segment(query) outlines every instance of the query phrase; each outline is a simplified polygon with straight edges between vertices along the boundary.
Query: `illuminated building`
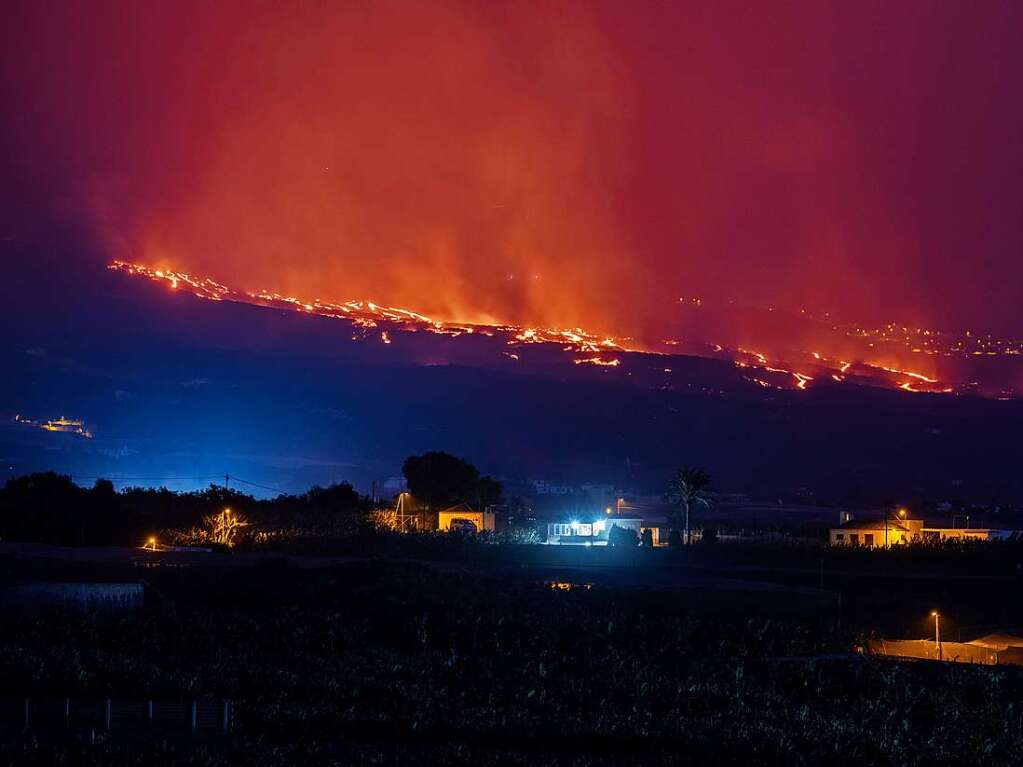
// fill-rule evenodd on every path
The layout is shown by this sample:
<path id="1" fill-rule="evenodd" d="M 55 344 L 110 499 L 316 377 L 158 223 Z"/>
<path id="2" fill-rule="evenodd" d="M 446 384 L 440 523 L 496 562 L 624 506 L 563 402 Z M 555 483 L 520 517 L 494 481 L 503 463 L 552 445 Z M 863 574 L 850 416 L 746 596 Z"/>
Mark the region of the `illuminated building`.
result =
<path id="1" fill-rule="evenodd" d="M 594 514 L 548 524 L 547 543 L 551 545 L 569 545 L 608 546 L 610 538 L 615 527 L 635 536 L 635 540 L 638 545 L 644 525 L 641 517 L 627 515 L 610 515 L 603 511 L 598 514 Z"/>
<path id="2" fill-rule="evenodd" d="M 494 532 L 496 519 L 494 512 L 473 510 L 468 504 L 461 504 L 438 512 L 438 530 L 446 532 Z"/>
<path id="3" fill-rule="evenodd" d="M 1002 540 L 1018 537 L 1018 531 L 986 528 L 970 528 L 926 526 L 923 519 L 900 518 L 896 516 L 886 519 L 880 519 L 859 521 L 850 519 L 839 526 L 830 530 L 828 541 L 831 545 L 859 546 L 873 548 L 923 542 L 937 542 L 949 540 L 977 540 L 981 541 Z"/>

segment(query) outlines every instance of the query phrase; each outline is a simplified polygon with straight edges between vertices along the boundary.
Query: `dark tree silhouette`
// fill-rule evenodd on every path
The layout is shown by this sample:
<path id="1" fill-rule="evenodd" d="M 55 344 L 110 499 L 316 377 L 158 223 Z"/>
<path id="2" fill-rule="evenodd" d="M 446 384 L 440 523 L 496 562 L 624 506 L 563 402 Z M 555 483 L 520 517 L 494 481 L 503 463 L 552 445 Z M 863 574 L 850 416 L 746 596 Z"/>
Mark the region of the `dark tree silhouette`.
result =
<path id="1" fill-rule="evenodd" d="M 115 545 L 136 546 L 153 534 L 169 528 L 184 530 L 200 526 L 205 517 L 223 513 L 226 508 L 250 518 L 255 525 L 262 519 L 275 520 L 274 524 L 286 524 L 293 515 L 329 513 L 360 514 L 374 507 L 370 499 L 357 493 L 349 483 L 340 483 L 326 488 L 316 487 L 298 496 L 284 495 L 268 500 L 259 500 L 236 490 L 213 485 L 201 491 L 181 493 L 160 489 L 130 487 L 118 492 L 109 480 L 99 479 L 91 489 L 80 487 L 70 477 L 47 472 L 10 479 L 0 491 L 0 539 L 76 545 Z"/>
<path id="2" fill-rule="evenodd" d="M 677 508 L 675 524 L 676 530 L 684 524 L 684 542 L 690 543 L 690 508 L 695 505 L 710 506 L 709 499 L 706 490 L 711 483 L 711 476 L 702 468 L 684 467 L 677 471 L 676 475 L 670 483 L 668 495 Z"/>
<path id="3" fill-rule="evenodd" d="M 466 503 L 482 508 L 495 503 L 500 499 L 501 484 L 489 477 L 481 477 L 477 468 L 465 460 L 441 451 L 434 451 L 417 456 L 411 456 L 404 461 L 403 470 L 411 494 L 430 509 L 437 510 L 461 503 Z"/>
<path id="4" fill-rule="evenodd" d="M 624 528 L 614 523 L 608 533 L 608 546 L 619 546 L 634 547 L 640 544 L 639 538 L 634 530 L 628 528 Z"/>
<path id="5" fill-rule="evenodd" d="M 350 513 L 365 510 L 365 499 L 353 487 L 350 483 L 344 482 L 324 488 L 316 485 L 296 499 L 300 504 L 315 510 L 346 513 Z"/>

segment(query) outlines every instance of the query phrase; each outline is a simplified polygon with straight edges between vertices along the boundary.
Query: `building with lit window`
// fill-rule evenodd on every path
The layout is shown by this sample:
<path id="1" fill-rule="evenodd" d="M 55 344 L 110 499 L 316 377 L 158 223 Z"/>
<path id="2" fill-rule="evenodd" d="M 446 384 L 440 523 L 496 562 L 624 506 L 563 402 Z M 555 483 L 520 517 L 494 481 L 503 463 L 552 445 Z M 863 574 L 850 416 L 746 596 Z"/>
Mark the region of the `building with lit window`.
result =
<path id="1" fill-rule="evenodd" d="M 924 542 L 939 542 L 949 540 L 978 540 L 983 541 L 1015 539 L 1020 534 L 1016 531 L 985 528 L 927 527 L 922 519 L 911 519 L 900 516 L 894 516 L 887 519 L 867 520 L 862 521 L 850 519 L 829 532 L 829 544 L 834 545 L 860 546 L 869 548 L 890 546 Z"/>
<path id="2" fill-rule="evenodd" d="M 463 503 L 438 512 L 438 530 L 446 532 L 478 533 L 483 532 L 494 532 L 496 525 L 495 513 L 488 511 L 478 511 Z"/>
<path id="3" fill-rule="evenodd" d="M 623 531 L 626 537 L 633 537 L 638 544 L 644 526 L 643 519 L 639 517 L 623 515 L 609 515 L 604 513 L 599 515 L 585 516 L 549 523 L 548 528 L 547 543 L 554 545 L 578 545 L 599 546 L 614 545 L 615 539 L 613 532 L 616 527 Z"/>

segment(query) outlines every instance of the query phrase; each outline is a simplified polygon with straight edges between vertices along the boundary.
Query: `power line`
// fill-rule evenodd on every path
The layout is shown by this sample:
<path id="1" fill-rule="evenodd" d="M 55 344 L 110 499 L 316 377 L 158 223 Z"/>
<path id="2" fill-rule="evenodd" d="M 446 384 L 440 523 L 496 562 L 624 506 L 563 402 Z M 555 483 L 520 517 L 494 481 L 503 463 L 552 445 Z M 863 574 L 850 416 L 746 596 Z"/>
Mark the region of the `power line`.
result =
<path id="1" fill-rule="evenodd" d="M 231 474 L 231 479 L 237 482 L 254 487 L 278 493 L 282 495 L 288 495 L 287 491 L 242 479 Z"/>

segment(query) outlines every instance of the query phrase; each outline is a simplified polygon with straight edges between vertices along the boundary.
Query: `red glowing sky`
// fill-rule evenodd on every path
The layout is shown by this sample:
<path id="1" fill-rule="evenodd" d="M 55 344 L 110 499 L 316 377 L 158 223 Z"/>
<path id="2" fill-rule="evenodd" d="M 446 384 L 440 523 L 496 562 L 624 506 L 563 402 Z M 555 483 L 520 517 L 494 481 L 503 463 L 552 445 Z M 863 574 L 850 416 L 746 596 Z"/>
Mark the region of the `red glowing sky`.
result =
<path id="1" fill-rule="evenodd" d="M 1013 333 L 1023 332 L 1023 103 L 1018 90 L 1023 77 L 1023 6 L 1015 2 L 950 3 L 374 2 L 131 2 L 30 0 L 8 6 L 0 79 L 5 118 L 0 137 L 9 191 L 4 227 L 13 232 L 71 220 L 100 255 L 212 275 L 241 287 L 331 299 L 371 298 L 452 319 L 583 325 L 622 334 L 659 322 L 680 295 L 798 307 L 866 323 L 888 321 Z"/>

